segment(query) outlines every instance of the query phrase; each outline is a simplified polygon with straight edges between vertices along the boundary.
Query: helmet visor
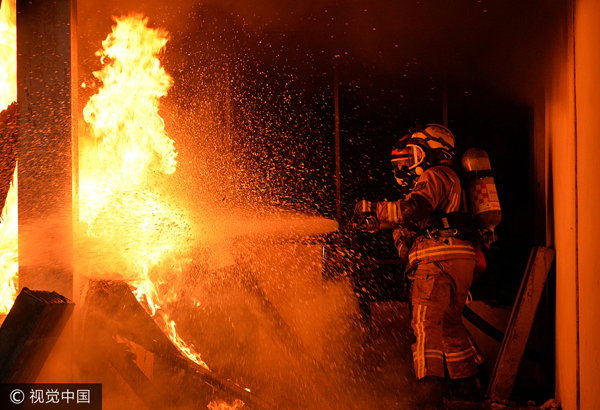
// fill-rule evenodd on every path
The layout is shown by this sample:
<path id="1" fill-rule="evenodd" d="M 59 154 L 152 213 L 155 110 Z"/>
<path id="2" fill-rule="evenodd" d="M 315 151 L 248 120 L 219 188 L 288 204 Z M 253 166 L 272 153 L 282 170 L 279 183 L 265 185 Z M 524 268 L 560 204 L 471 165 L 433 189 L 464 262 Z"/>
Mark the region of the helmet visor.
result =
<path id="1" fill-rule="evenodd" d="M 395 175 L 397 171 L 401 171 L 405 169 L 404 173 L 408 170 L 412 170 L 422 163 L 425 156 L 425 154 L 422 148 L 416 145 L 411 144 L 402 149 L 396 149 L 392 151 L 391 160 Z"/>

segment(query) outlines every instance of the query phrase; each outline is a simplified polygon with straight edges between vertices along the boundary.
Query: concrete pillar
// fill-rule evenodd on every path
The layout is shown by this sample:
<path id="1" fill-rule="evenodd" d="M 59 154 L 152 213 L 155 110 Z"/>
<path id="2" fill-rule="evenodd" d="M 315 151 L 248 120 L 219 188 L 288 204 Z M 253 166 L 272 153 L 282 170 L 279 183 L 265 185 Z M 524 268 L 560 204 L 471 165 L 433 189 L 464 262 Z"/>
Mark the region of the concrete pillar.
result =
<path id="1" fill-rule="evenodd" d="M 19 288 L 28 287 L 35 290 L 55 291 L 73 300 L 73 226 L 77 181 L 76 154 L 77 150 L 75 111 L 77 107 L 76 83 L 77 78 L 76 53 L 76 0 L 17 0 L 17 68 L 19 119 L 18 151 L 19 275 Z"/>

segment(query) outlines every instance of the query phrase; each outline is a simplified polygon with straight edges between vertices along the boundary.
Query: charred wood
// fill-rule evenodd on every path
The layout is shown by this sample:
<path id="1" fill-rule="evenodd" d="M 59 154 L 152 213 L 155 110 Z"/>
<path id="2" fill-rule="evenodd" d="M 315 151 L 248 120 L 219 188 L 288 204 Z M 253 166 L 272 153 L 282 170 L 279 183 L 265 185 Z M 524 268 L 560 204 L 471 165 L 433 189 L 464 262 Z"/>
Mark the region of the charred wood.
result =
<path id="1" fill-rule="evenodd" d="M 175 355 L 179 354 L 178 350 L 161 330 L 140 304 L 133 294 L 129 286 L 123 281 L 96 280 L 90 282 L 85 296 L 83 313 L 84 317 L 84 337 L 93 340 L 92 335 L 97 336 L 98 332 L 103 333 L 109 332 L 110 336 L 118 335 L 136 343 L 148 350 L 158 355 L 164 354 Z"/>
<path id="2" fill-rule="evenodd" d="M 34 383 L 73 311 L 75 305 L 70 300 L 55 292 L 41 291 L 33 291 L 27 288 L 23 288 L 20 293 L 0 329 L 0 383 Z"/>

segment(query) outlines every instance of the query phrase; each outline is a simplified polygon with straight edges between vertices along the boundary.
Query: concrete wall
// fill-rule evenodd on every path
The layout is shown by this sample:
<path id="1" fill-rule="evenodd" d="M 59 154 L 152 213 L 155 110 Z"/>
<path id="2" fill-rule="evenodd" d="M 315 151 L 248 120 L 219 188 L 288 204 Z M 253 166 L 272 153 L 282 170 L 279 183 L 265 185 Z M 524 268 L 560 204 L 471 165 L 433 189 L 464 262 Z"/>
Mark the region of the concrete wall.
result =
<path id="1" fill-rule="evenodd" d="M 600 255 L 596 238 L 600 227 L 600 184 L 598 178 L 600 174 L 600 130 L 597 119 L 600 108 L 600 25 L 600 3 L 596 0 L 574 0 L 566 2 L 554 40 L 554 47 L 546 91 L 546 114 L 545 127 L 548 164 L 548 207 L 551 224 L 550 245 L 556 248 L 556 394 L 564 410 L 600 408 L 600 395 L 596 386 L 600 378 L 600 353 L 596 346 L 600 335 L 598 320 L 600 316 Z"/>

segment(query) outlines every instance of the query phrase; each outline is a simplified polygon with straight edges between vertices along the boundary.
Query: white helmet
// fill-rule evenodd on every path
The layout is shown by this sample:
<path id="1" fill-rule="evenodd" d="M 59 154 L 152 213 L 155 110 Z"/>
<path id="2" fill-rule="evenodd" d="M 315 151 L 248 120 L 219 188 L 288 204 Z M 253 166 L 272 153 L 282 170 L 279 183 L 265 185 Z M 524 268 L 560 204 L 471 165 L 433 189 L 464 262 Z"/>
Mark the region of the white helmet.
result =
<path id="1" fill-rule="evenodd" d="M 406 135 L 399 140 L 393 147 L 391 159 L 395 177 L 398 183 L 404 187 L 409 187 L 413 185 L 418 176 L 422 174 L 424 170 L 432 166 L 437 165 L 443 161 L 451 161 L 454 157 L 455 137 L 447 128 L 436 124 L 429 124 L 424 127 L 419 127 L 411 134 Z"/>

